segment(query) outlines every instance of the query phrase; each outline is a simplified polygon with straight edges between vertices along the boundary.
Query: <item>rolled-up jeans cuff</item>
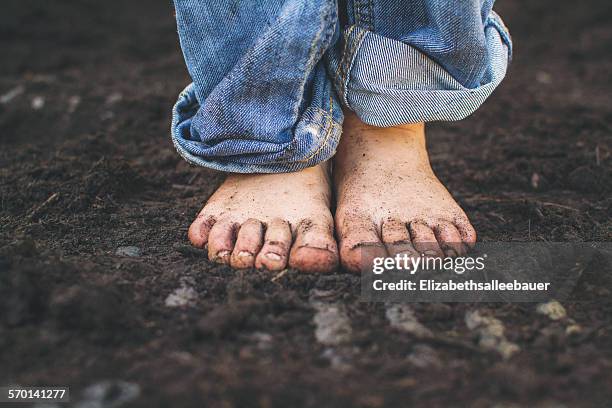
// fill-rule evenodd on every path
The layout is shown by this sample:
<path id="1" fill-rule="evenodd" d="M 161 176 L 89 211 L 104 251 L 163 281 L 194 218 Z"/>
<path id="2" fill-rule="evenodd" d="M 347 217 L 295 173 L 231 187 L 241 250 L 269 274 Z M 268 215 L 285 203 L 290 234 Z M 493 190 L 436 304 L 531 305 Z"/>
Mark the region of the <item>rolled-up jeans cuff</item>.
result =
<path id="1" fill-rule="evenodd" d="M 362 121 L 375 126 L 386 127 L 402 124 L 432 121 L 453 121 L 463 119 L 472 113 L 488 98 L 504 77 L 511 57 L 512 45 L 509 33 L 498 15 L 492 12 L 485 26 L 486 45 L 488 52 L 488 64 L 478 86 L 471 88 L 465 87 L 437 62 L 411 45 L 382 36 L 357 26 L 351 26 L 345 30 L 343 48 L 338 54 L 339 58 L 329 58 L 336 88 L 344 104 L 358 115 Z"/>
<path id="2" fill-rule="evenodd" d="M 241 173 L 272 173 L 295 172 L 328 160 L 334 155 L 342 130 L 341 123 L 335 119 L 341 112 L 339 107 L 335 108 L 331 97 L 329 103 L 330 112 L 314 107 L 307 108 L 301 116 L 293 131 L 294 136 L 290 141 L 276 143 L 235 139 L 227 140 L 215 145 L 209 145 L 193 138 L 191 134 L 191 122 L 200 107 L 193 84 L 189 84 L 180 94 L 172 110 L 171 135 L 174 146 L 180 155 L 192 164 L 226 172 Z M 243 153 L 250 150 L 248 143 L 257 143 L 257 154 Z"/>

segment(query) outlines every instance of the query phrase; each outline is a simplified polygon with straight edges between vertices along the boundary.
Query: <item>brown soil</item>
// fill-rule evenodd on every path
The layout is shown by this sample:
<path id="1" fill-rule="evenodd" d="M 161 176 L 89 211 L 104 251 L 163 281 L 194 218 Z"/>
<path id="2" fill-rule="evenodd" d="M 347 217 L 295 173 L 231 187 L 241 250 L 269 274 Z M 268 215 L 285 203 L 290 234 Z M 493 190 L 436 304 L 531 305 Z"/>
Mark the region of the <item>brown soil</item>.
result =
<path id="1" fill-rule="evenodd" d="M 348 274 L 306 275 L 291 271 L 279 276 L 257 271 L 240 272 L 207 263 L 203 252 L 187 246 L 186 231 L 190 221 L 219 182 L 221 174 L 187 165 L 174 151 L 169 138 L 169 111 L 177 94 L 188 81 L 178 45 L 170 2 L 137 0 L 127 2 L 7 0 L 0 14 L 0 95 L 20 94 L 0 107 L 0 384 L 70 385 L 75 402 L 84 388 L 104 380 L 120 380 L 139 385 L 140 395 L 122 405 L 138 407 L 263 406 L 492 406 L 502 402 L 530 406 L 608 406 L 612 404 L 612 280 L 603 269 L 592 271 L 586 289 L 591 301 L 564 304 L 568 315 L 583 329 L 577 333 L 567 332 L 568 318 L 553 322 L 529 304 L 413 304 L 418 319 L 436 335 L 423 339 L 394 330 L 386 321 L 384 305 L 359 303 L 359 278 Z M 504 0 L 497 7 L 514 34 L 515 54 L 509 77 L 486 105 L 466 121 L 430 125 L 428 140 L 435 169 L 468 213 L 483 240 L 611 241 L 612 28 L 612 2 Z M 522 349 L 508 360 L 481 349 L 465 323 L 465 312 L 475 308 L 504 322 L 507 338 Z M 342 303 L 352 330 L 343 341 L 330 345 L 315 336 L 313 293 Z M 196 289 L 192 306 L 173 308 L 164 305 L 167 296 L 182 285 Z M 138 257 L 116 255 L 117 247 L 138 246 Z"/>

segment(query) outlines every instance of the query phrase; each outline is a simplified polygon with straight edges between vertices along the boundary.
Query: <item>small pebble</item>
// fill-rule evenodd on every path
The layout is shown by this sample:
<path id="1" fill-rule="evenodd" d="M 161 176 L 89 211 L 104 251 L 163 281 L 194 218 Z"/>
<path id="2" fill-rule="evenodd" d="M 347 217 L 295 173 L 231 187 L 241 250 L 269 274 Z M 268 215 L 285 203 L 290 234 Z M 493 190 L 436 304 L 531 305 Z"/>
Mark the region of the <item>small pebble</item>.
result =
<path id="1" fill-rule="evenodd" d="M 25 88 L 21 85 L 18 86 L 1 95 L 0 96 L 0 104 L 7 104 L 20 95 L 25 91 Z"/>
<path id="2" fill-rule="evenodd" d="M 116 116 L 115 115 L 112 111 L 105 111 L 100 115 L 100 119 L 104 121 L 112 119 Z"/>
<path id="3" fill-rule="evenodd" d="M 179 307 L 192 306 L 196 303 L 198 296 L 197 292 L 191 287 L 183 286 L 178 288 L 167 296 L 165 300 L 165 305 L 168 307 Z"/>
<path id="4" fill-rule="evenodd" d="M 81 100 L 80 96 L 76 95 L 72 95 L 68 100 L 68 113 L 72 114 L 73 113 L 74 113 L 77 108 L 80 104 Z"/>
<path id="5" fill-rule="evenodd" d="M 479 311 L 467 311 L 465 318 L 466 326 L 477 333 L 479 341 L 479 346 L 484 349 L 497 351 L 504 359 L 507 359 L 520 350 L 519 346 L 507 340 L 504 334 L 505 329 L 502 322 L 494 317 L 482 316 Z"/>
<path id="6" fill-rule="evenodd" d="M 121 101 L 123 99 L 123 95 L 121 93 L 117 92 L 114 92 L 107 96 L 105 103 L 110 105 Z"/>
<path id="7" fill-rule="evenodd" d="M 568 325 L 565 330 L 566 335 L 571 335 L 578 334 L 582 332 L 582 328 L 580 325 L 576 324 L 570 324 L 572 325 Z"/>
<path id="8" fill-rule="evenodd" d="M 253 332 L 248 338 L 255 343 L 257 348 L 261 350 L 267 350 L 271 349 L 272 345 L 273 338 L 270 334 L 263 332 Z"/>
<path id="9" fill-rule="evenodd" d="M 349 359 L 338 350 L 332 348 L 328 348 L 323 351 L 322 357 L 329 361 L 331 368 L 338 371 L 343 371 L 345 372 L 351 370 L 351 365 Z"/>
<path id="10" fill-rule="evenodd" d="M 141 254 L 141 249 L 135 246 L 121 246 L 123 247 L 118 247 L 115 253 L 116 255 L 120 256 L 135 257 L 139 257 Z"/>
<path id="11" fill-rule="evenodd" d="M 339 304 L 327 304 L 318 302 L 313 305 L 316 310 L 314 321 L 316 327 L 315 332 L 316 339 L 322 344 L 331 346 L 346 343 L 350 341 L 352 332 L 349 319 L 343 306 Z"/>
<path id="12" fill-rule="evenodd" d="M 534 189 L 538 189 L 540 185 L 540 175 L 537 173 L 533 173 L 531 177 L 531 184 Z"/>
<path id="13" fill-rule="evenodd" d="M 414 314 L 413 310 L 408 305 L 394 304 L 387 308 L 385 314 L 392 327 L 400 331 L 411 334 L 417 337 L 422 338 L 432 337 L 431 331 L 419 322 Z"/>
<path id="14" fill-rule="evenodd" d="M 544 71 L 541 71 L 537 72 L 535 77 L 536 81 L 542 84 L 550 84 L 552 81 L 552 76 L 548 73 Z"/>
<path id="15" fill-rule="evenodd" d="M 122 406 L 140 396 L 140 387 L 136 384 L 123 381 L 103 381 L 87 387 L 83 392 L 81 400 L 74 405 L 75 408 L 116 408 Z"/>
<path id="16" fill-rule="evenodd" d="M 536 312 L 546 316 L 552 320 L 560 320 L 568 316 L 565 309 L 557 300 L 553 300 L 548 302 L 539 304 L 536 308 Z"/>
<path id="17" fill-rule="evenodd" d="M 434 368 L 442 366 L 442 363 L 439 357 L 437 352 L 432 348 L 426 345 L 416 345 L 413 350 L 413 351 L 407 358 L 410 363 L 417 367 L 422 368 L 432 367 Z"/>
<path id="18" fill-rule="evenodd" d="M 31 104 L 31 108 L 34 110 L 38 110 L 42 109 L 45 105 L 45 98 L 41 96 L 36 96 L 32 99 Z"/>

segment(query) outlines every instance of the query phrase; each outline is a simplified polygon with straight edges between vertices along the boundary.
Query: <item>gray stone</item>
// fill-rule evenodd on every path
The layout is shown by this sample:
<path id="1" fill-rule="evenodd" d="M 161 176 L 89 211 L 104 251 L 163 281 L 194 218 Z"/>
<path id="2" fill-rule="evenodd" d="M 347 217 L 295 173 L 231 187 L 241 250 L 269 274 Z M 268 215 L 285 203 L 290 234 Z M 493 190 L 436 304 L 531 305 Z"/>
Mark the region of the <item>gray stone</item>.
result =
<path id="1" fill-rule="evenodd" d="M 135 246 L 121 246 L 123 247 L 118 247 L 115 253 L 116 255 L 120 256 L 135 257 L 139 257 L 141 254 L 141 249 Z"/>
<path id="2" fill-rule="evenodd" d="M 417 367 L 421 368 L 434 367 L 434 368 L 443 366 L 437 352 L 432 348 L 426 345 L 416 345 L 413 350 L 413 351 L 407 358 L 410 363 Z"/>
<path id="3" fill-rule="evenodd" d="M 82 398 L 73 406 L 76 408 L 116 408 L 122 406 L 140 396 L 140 389 L 139 385 L 120 380 L 118 381 L 104 381 L 91 385 L 84 390 L 82 394 Z"/>
<path id="4" fill-rule="evenodd" d="M 504 333 L 505 329 L 502 322 L 494 317 L 482 316 L 479 311 L 468 311 L 465 316 L 465 320 L 467 327 L 477 333 L 479 341 L 479 346 L 484 349 L 496 351 L 505 359 L 507 359 L 520 350 L 519 346 L 507 340 Z"/>
<path id="5" fill-rule="evenodd" d="M 431 331 L 419 322 L 414 314 L 413 310 L 408 305 L 398 304 L 394 304 L 387 307 L 385 315 L 392 327 L 398 330 L 415 336 L 419 338 L 424 338 L 431 337 L 432 335 Z"/>
<path id="6" fill-rule="evenodd" d="M 181 286 L 168 295 L 164 302 L 167 307 L 178 307 L 193 306 L 196 302 L 198 298 L 198 294 L 192 287 L 186 286 Z"/>
<path id="7" fill-rule="evenodd" d="M 550 301 L 545 303 L 538 304 L 536 308 L 537 313 L 541 314 L 546 316 L 552 320 L 559 320 L 564 319 L 567 315 L 565 308 L 559 302 L 555 300 Z"/>
<path id="8" fill-rule="evenodd" d="M 315 332 L 316 339 L 322 344 L 330 346 L 338 345 L 350 342 L 352 331 L 349 319 L 346 313 L 344 306 L 339 304 L 316 303 L 313 305 L 316 310 L 314 321 L 316 327 Z"/>

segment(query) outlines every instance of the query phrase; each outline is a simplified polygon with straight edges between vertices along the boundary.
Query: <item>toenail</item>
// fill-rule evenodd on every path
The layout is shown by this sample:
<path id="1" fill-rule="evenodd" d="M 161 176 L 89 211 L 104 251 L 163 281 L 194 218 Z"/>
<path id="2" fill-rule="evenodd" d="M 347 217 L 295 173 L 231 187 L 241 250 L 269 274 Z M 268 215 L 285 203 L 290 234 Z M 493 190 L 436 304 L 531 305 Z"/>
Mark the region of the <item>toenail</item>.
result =
<path id="1" fill-rule="evenodd" d="M 424 252 L 424 255 L 429 256 L 436 257 L 438 256 L 438 252 L 434 250 L 428 250 Z"/>
<path id="2" fill-rule="evenodd" d="M 330 252 L 332 252 L 327 244 L 324 247 L 311 245 L 305 244 L 307 245 L 302 245 L 297 248 L 300 249 L 305 248 L 319 250 Z M 354 249 L 358 247 L 359 245 L 359 244 L 354 247 L 350 249 Z"/>
<path id="3" fill-rule="evenodd" d="M 278 261 L 282 259 L 282 258 L 279 254 L 271 252 L 267 252 L 265 255 L 269 260 Z"/>
<path id="4" fill-rule="evenodd" d="M 458 254 L 454 249 L 450 249 L 450 248 L 446 250 L 446 253 L 447 257 L 454 257 L 458 256 Z"/>
<path id="5" fill-rule="evenodd" d="M 230 255 L 230 251 L 226 250 L 218 251 L 214 259 L 215 261 L 220 260 L 227 260 L 227 259 Z"/>
<path id="6" fill-rule="evenodd" d="M 241 258 L 246 258 L 253 257 L 253 254 L 247 251 L 241 251 L 238 253 L 238 257 Z"/>

